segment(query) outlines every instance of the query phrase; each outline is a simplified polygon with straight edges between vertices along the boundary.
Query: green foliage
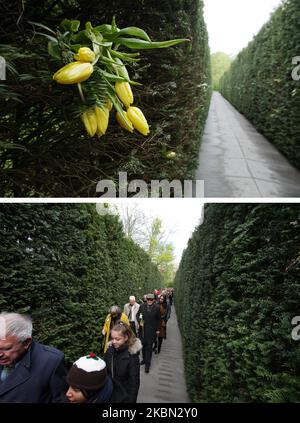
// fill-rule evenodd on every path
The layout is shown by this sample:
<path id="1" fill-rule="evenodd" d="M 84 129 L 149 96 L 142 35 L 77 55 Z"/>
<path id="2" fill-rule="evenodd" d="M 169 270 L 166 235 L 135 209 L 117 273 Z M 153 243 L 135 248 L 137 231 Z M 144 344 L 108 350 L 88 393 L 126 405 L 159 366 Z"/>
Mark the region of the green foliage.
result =
<path id="1" fill-rule="evenodd" d="M 129 294 L 141 298 L 144 293 L 149 292 L 161 284 L 161 277 L 156 267 L 145 252 L 133 242 L 125 237 L 119 218 L 112 215 L 99 216 L 94 205 L 66 204 L 62 205 L 28 204 L 2 204 L 0 208 L 0 270 L 2 277 L 0 292 L 0 310 L 23 312 L 30 314 L 34 320 L 34 335 L 41 342 L 53 345 L 66 353 L 67 362 L 71 362 L 90 351 L 99 352 L 102 324 L 110 306 L 116 304 L 122 307 L 128 300 Z"/>
<path id="2" fill-rule="evenodd" d="M 220 79 L 229 68 L 233 61 L 226 53 L 220 52 L 218 52 L 211 55 L 211 62 L 212 78 L 212 82 L 213 90 L 218 91 L 219 91 L 219 87 Z"/>
<path id="3" fill-rule="evenodd" d="M 155 218 L 152 223 L 151 232 L 149 238 L 149 244 L 146 250 L 151 258 L 152 262 L 156 264 L 162 276 L 164 286 L 172 286 L 175 271 L 174 256 L 174 246 L 165 242 L 164 238 L 164 233 L 162 227 L 162 222 L 159 218 Z"/>
<path id="4" fill-rule="evenodd" d="M 128 180 L 143 179 L 148 183 L 154 179 L 191 179 L 197 166 L 199 143 L 206 119 L 210 98 L 210 59 L 207 30 L 203 19 L 203 0 L 144 1 L 120 0 L 92 0 L 87 4 L 84 0 L 47 1 L 25 0 L 18 8 L 16 0 L 3 4 L 0 28 L 1 42 L 9 45 L 25 57 L 12 59 L 16 74 L 8 73 L 8 79 L 0 88 L 0 107 L 2 111 L 0 119 L 0 138 L 3 142 L 0 152 L 1 195 L 6 197 L 53 196 L 59 197 L 96 196 L 96 185 L 102 179 L 118 180 L 118 172 L 128 170 Z M 135 90 L 135 105 L 141 106 L 150 125 L 151 134 L 146 140 L 141 135 L 122 132 L 111 113 L 109 128 L 105 137 L 98 141 L 90 139 L 84 132 L 80 119 L 73 119 L 78 95 L 71 87 L 60 86 L 52 81 L 52 75 L 57 69 L 57 55 L 60 57 L 54 41 L 49 40 L 50 59 L 46 39 L 37 32 L 45 32 L 44 28 L 38 28 L 30 22 L 37 22 L 50 28 L 57 28 L 62 20 L 68 16 L 70 28 L 76 29 L 78 22 L 91 22 L 94 29 L 111 20 L 115 15 L 119 28 L 126 28 L 127 35 L 136 34 L 136 28 L 142 27 L 146 33 L 142 36 L 155 40 L 188 38 L 193 41 L 163 51 L 145 50 L 138 67 L 133 60 L 125 63 L 133 80 L 145 84 Z M 176 160 L 166 160 L 165 151 L 176 151 Z M 112 32 L 111 26 L 107 25 L 102 31 Z M 124 46 L 119 48 L 124 55 Z"/>
<path id="5" fill-rule="evenodd" d="M 300 151 L 299 147 L 300 131 L 299 119 L 300 101 L 300 92 L 299 81 L 295 81 L 292 77 L 292 73 L 296 65 L 292 63 L 294 57 L 299 56 L 300 46 L 299 36 L 300 30 L 300 2 L 296 0 L 285 0 L 282 5 L 274 12 L 269 21 L 249 45 L 237 57 L 230 69 L 223 77 L 221 81 L 221 93 L 241 112 L 289 159 L 291 163 L 298 167 L 300 163 Z"/>
<path id="6" fill-rule="evenodd" d="M 187 383 L 191 399 L 196 402 L 299 402 L 300 394 L 300 364 L 299 343 L 292 340 L 292 318 L 299 315 L 300 289 L 299 281 L 300 209 L 299 205 L 250 205 L 211 204 L 206 207 L 204 223 L 196 229 L 184 253 L 175 281 L 175 293 L 176 309 L 183 338 Z"/>

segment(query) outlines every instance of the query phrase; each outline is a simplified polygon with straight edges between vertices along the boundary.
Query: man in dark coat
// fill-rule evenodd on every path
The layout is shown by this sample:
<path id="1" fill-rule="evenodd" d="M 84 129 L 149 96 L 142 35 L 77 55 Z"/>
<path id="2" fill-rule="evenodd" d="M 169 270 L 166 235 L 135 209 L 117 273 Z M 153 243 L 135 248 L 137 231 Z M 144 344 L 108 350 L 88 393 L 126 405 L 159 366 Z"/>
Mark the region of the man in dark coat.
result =
<path id="1" fill-rule="evenodd" d="M 15 313 L 0 313 L 0 402 L 35 403 L 61 402 L 67 387 L 66 380 L 66 369 L 64 363 L 64 354 L 58 350 L 52 347 L 43 345 L 37 342 L 32 339 L 32 320 L 27 316 Z"/>
<path id="2" fill-rule="evenodd" d="M 156 339 L 159 333 L 160 319 L 160 313 L 159 306 L 155 302 L 155 298 L 154 294 L 147 294 L 147 303 L 140 306 L 139 315 L 138 314 L 140 327 L 139 332 L 140 336 L 143 346 L 142 355 L 143 353 L 143 360 L 140 364 L 145 364 L 145 372 L 148 373 L 150 368 L 152 355 L 152 346 Z"/>

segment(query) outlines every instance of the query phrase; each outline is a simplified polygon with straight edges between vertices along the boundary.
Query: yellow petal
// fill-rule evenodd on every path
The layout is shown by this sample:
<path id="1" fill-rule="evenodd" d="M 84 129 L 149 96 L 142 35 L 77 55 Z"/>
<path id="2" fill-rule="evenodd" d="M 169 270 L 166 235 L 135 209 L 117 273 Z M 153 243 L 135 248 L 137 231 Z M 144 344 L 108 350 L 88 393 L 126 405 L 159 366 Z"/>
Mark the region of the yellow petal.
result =
<path id="1" fill-rule="evenodd" d="M 130 106 L 133 102 L 133 95 L 130 84 L 127 82 L 116 82 L 115 85 L 115 90 L 120 100 L 122 101 L 126 108 Z"/>
<path id="2" fill-rule="evenodd" d="M 110 111 L 112 110 L 113 104 L 110 99 L 107 99 L 105 105 L 106 108 Z"/>
<path id="3" fill-rule="evenodd" d="M 95 134 L 97 130 L 97 120 L 96 115 L 93 109 L 91 109 L 87 111 L 83 113 L 82 113 L 81 117 L 87 131 L 90 136 L 93 137 Z"/>
<path id="4" fill-rule="evenodd" d="M 139 108 L 135 107 L 129 107 L 127 110 L 127 115 L 134 127 L 136 129 L 145 136 L 149 134 L 150 130 L 146 119 L 143 113 Z"/>
<path id="5" fill-rule="evenodd" d="M 80 49 L 79 47 L 78 53 L 74 56 L 76 60 L 78 60 L 82 62 L 92 62 L 94 61 L 96 56 L 95 54 L 90 48 L 86 47 L 81 47 Z"/>
<path id="6" fill-rule="evenodd" d="M 134 130 L 133 126 L 127 115 L 127 114 L 124 110 L 123 112 L 125 116 L 124 118 L 121 114 L 122 113 L 117 112 L 116 114 L 116 118 L 120 126 L 124 129 L 132 133 Z"/>
<path id="7" fill-rule="evenodd" d="M 76 61 L 66 65 L 60 69 L 53 75 L 53 79 L 57 82 L 61 84 L 74 84 L 82 82 L 89 78 L 93 71 L 93 66 L 89 63 Z"/>
<path id="8" fill-rule="evenodd" d="M 95 112 L 97 124 L 97 135 L 100 136 L 104 135 L 106 132 L 108 126 L 109 118 L 109 112 L 107 108 L 105 106 L 103 109 L 97 106 L 95 108 Z"/>

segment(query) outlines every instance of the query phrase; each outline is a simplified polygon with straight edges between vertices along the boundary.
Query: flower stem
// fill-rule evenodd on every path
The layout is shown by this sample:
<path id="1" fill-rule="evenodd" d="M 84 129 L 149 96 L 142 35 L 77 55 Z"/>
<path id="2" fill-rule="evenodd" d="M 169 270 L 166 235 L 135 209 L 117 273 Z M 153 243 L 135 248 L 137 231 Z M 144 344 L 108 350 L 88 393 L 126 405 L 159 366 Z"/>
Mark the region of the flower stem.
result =
<path id="1" fill-rule="evenodd" d="M 81 83 L 79 83 L 77 84 L 79 92 L 81 99 L 83 102 L 84 104 L 85 102 L 85 100 L 84 95 L 82 89 Z"/>

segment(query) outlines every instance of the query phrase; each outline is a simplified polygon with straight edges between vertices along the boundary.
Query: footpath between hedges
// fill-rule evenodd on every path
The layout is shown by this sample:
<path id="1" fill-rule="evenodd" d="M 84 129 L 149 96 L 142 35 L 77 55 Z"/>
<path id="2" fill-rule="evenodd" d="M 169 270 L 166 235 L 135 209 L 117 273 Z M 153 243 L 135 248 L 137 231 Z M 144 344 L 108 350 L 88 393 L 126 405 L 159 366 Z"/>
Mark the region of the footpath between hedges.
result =
<path id="1" fill-rule="evenodd" d="M 183 358 L 181 337 L 178 326 L 176 313 L 174 305 L 172 307 L 171 316 L 168 322 L 167 329 L 167 339 L 163 341 L 161 352 L 156 355 L 153 353 L 150 373 L 145 373 L 144 364 L 141 368 L 141 380 L 139 393 L 137 403 L 186 403 L 190 402 L 186 387 L 184 372 L 184 363 Z"/>
<path id="2" fill-rule="evenodd" d="M 225 99 L 217 92 L 213 92 L 211 104 L 199 155 L 199 165 L 196 175 L 196 180 L 204 180 L 205 197 L 300 197 L 300 172 L 292 166 L 284 156 L 264 137 L 256 130 L 254 126 Z"/>

